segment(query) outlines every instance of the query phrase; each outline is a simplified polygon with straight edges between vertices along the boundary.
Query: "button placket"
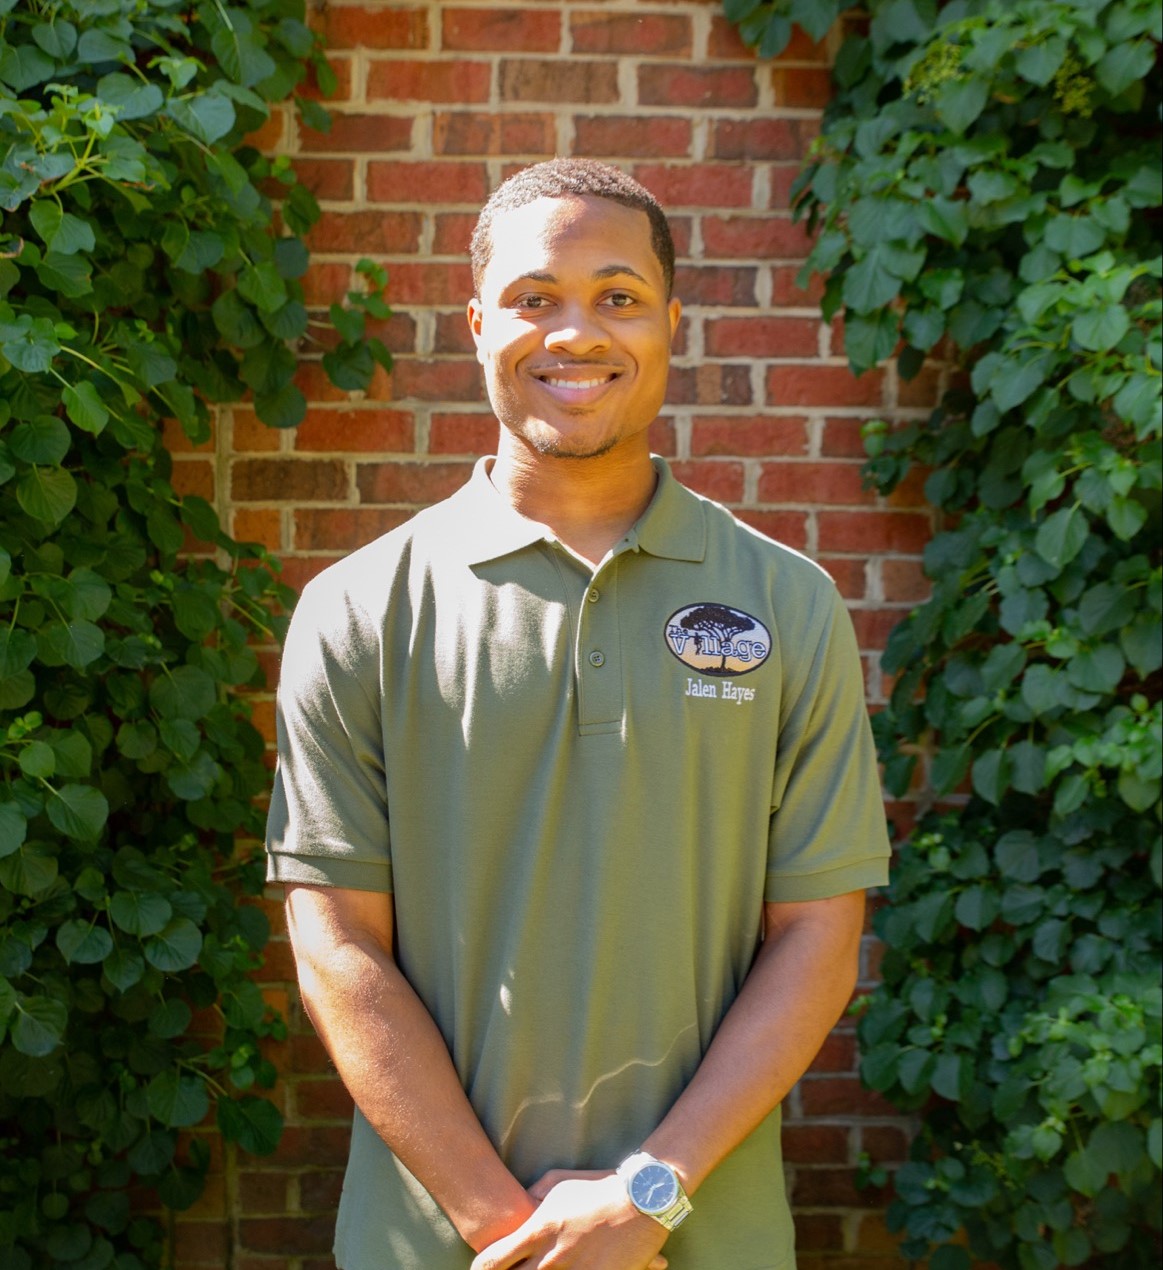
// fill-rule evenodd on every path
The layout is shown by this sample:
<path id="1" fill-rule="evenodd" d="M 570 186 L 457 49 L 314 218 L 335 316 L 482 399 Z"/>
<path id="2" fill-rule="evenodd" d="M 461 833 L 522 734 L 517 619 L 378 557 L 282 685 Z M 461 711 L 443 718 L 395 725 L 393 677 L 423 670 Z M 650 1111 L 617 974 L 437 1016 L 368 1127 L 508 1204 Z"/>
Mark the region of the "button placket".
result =
<path id="1" fill-rule="evenodd" d="M 600 573 L 600 583 L 596 576 L 586 593 L 586 603 L 581 606 L 577 635 L 576 656 L 578 683 L 579 728 L 583 733 L 615 731 L 621 727 L 624 705 L 617 599 L 619 560 L 616 556 L 606 562 Z"/>

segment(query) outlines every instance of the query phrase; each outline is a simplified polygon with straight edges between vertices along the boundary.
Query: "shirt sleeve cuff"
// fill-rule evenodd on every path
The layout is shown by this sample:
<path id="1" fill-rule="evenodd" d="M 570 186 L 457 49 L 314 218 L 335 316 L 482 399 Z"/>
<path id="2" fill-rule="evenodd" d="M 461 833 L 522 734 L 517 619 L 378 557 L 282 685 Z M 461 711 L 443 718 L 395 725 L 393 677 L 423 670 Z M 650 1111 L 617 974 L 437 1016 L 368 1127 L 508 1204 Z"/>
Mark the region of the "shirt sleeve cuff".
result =
<path id="1" fill-rule="evenodd" d="M 281 852 L 267 854 L 267 882 L 296 883 L 375 892 L 390 893 L 393 889 L 392 869 L 388 861 L 371 862 L 330 857 L 300 856 Z"/>
<path id="2" fill-rule="evenodd" d="M 765 902 L 798 902 L 829 898 L 849 892 L 887 885 L 889 861 L 888 857 L 878 856 L 826 871 L 803 875 L 782 875 L 768 872 L 764 896 Z"/>

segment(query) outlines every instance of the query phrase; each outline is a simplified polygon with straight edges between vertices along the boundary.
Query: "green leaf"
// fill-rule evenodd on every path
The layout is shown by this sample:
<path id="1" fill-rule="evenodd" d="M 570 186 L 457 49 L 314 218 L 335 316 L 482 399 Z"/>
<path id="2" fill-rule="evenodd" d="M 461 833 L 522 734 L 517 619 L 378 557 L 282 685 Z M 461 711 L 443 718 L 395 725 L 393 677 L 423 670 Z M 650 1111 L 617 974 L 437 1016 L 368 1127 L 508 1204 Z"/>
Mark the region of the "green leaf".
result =
<path id="1" fill-rule="evenodd" d="M 1040 525 L 1035 538 L 1035 549 L 1042 558 L 1057 568 L 1061 568 L 1075 558 L 1085 543 L 1089 533 L 1089 527 L 1086 515 L 1078 506 L 1056 510 Z"/>
<path id="2" fill-rule="evenodd" d="M 53 416 L 39 416 L 31 420 L 22 420 L 12 428 L 8 441 L 11 452 L 18 458 L 28 463 L 52 466 L 60 465 L 70 448 L 71 439 L 67 425 L 61 420 Z"/>
<path id="3" fill-rule="evenodd" d="M 963 891 L 958 897 L 955 909 L 955 916 L 960 924 L 974 930 L 985 930 L 992 924 L 999 910 L 999 902 L 993 891 L 987 886 L 972 886 Z"/>
<path id="4" fill-rule="evenodd" d="M 1102 227 L 1088 215 L 1060 214 L 1050 220 L 1045 230 L 1044 241 L 1046 246 L 1070 259 L 1086 257 L 1099 250 L 1107 238 Z"/>
<path id="5" fill-rule="evenodd" d="M 18 851 L 25 840 L 27 829 L 27 819 L 14 802 L 1 802 L 0 807 L 0 860 Z"/>
<path id="6" fill-rule="evenodd" d="M 1061 66 L 1067 51 L 1066 40 L 1056 36 L 1051 37 L 1022 49 L 1015 58 L 1015 67 L 1019 75 L 1031 83 L 1043 87 L 1050 83 Z"/>
<path id="7" fill-rule="evenodd" d="M 1123 771 L 1119 773 L 1117 785 L 1119 796 L 1132 810 L 1140 813 L 1145 812 L 1156 804 L 1160 797 L 1161 783 L 1159 778 L 1146 778 L 1134 772 Z"/>
<path id="8" fill-rule="evenodd" d="M 75 507 L 77 495 L 76 482 L 70 473 L 60 468 L 38 466 L 31 469 L 18 481 L 16 491 L 17 500 L 24 511 L 33 519 L 52 525 L 60 524 Z"/>
<path id="9" fill-rule="evenodd" d="M 151 1131 L 143 1135 L 128 1153 L 128 1161 L 131 1167 L 136 1173 L 148 1176 L 159 1174 L 169 1166 L 175 1152 L 175 1135 L 171 1129 L 160 1129 Z"/>
<path id="10" fill-rule="evenodd" d="M 145 963 L 142 957 L 129 949 L 115 949 L 103 962 L 103 972 L 110 982 L 118 991 L 125 992 L 140 981 L 144 972 Z"/>
<path id="11" fill-rule="evenodd" d="M 115 924 L 122 930 L 132 935 L 144 937 L 156 934 L 163 929 L 174 913 L 171 906 L 165 898 L 155 892 L 120 890 L 113 895 L 110 904 L 110 915 Z"/>
<path id="12" fill-rule="evenodd" d="M 168 972 L 175 972 L 187 969 L 196 961 L 202 945 L 202 934 L 194 923 L 184 916 L 175 916 L 152 938 L 144 945 L 144 953 L 147 961 L 158 969 Z"/>
<path id="13" fill-rule="evenodd" d="M 999 804 L 1010 783 L 1011 766 L 1007 751 L 994 749 L 986 751 L 977 758 L 973 765 L 972 780 L 974 790 L 984 799 L 994 805 Z"/>
<path id="14" fill-rule="evenodd" d="M 161 89 L 155 84 L 144 84 L 129 75 L 119 72 L 115 72 L 102 77 L 97 83 L 97 94 L 106 106 L 116 108 L 118 122 L 122 123 L 147 118 L 161 110 L 165 101 Z"/>
<path id="15" fill-rule="evenodd" d="M 1046 757 L 1045 750 L 1032 741 L 1022 740 L 1011 746 L 1009 750 L 1012 769 L 1011 785 L 1020 792 L 1032 795 L 1039 793 L 1045 785 L 1046 777 Z"/>
<path id="16" fill-rule="evenodd" d="M 938 752 L 933 759 L 930 770 L 930 780 L 936 793 L 947 793 L 956 787 L 963 779 L 969 768 L 971 753 L 967 746 L 961 746 L 944 749 Z"/>
<path id="17" fill-rule="evenodd" d="M 159 676 L 150 687 L 149 694 L 150 704 L 162 717 L 195 720 L 206 716 L 216 703 L 218 695 L 215 681 L 204 671 L 194 666 L 180 666 Z"/>
<path id="18" fill-rule="evenodd" d="M 844 325 L 844 343 L 850 366 L 854 374 L 860 374 L 891 355 L 899 339 L 899 319 L 892 309 L 884 308 L 871 315 L 864 315 L 855 312 L 847 316 Z"/>
<path id="19" fill-rule="evenodd" d="M 183 1035 L 190 1025 L 192 1013 L 185 1001 L 175 998 L 170 998 L 155 1008 L 149 1015 L 149 1029 L 152 1036 L 168 1039 Z"/>
<path id="20" fill-rule="evenodd" d="M 172 1069 L 160 1073 L 151 1080 L 146 1090 L 146 1099 L 151 1115 L 163 1124 L 172 1127 L 186 1127 L 199 1123 L 209 1111 L 209 1102 L 204 1081 L 197 1077 L 185 1076 Z"/>
<path id="21" fill-rule="evenodd" d="M 84 920 L 69 920 L 57 929 L 56 944 L 66 962 L 82 964 L 94 964 L 104 960 L 112 950 L 113 942 L 108 930 Z"/>
<path id="22" fill-rule="evenodd" d="M 171 98 L 166 111 L 178 125 L 198 140 L 208 145 L 225 136 L 235 124 L 234 104 L 223 93 L 211 92 L 186 98 Z"/>
<path id="23" fill-rule="evenodd" d="M 34 779 L 45 779 L 52 776 L 55 770 L 56 758 L 52 747 L 42 741 L 33 741 L 22 748 L 19 755 L 19 766 L 24 775 Z"/>
<path id="24" fill-rule="evenodd" d="M 1073 321 L 1071 329 L 1074 340 L 1083 348 L 1092 351 L 1104 352 L 1113 349 L 1123 338 L 1131 325 L 1127 311 L 1122 305 L 1111 304 L 1088 309 L 1080 313 Z"/>
<path id="25" fill-rule="evenodd" d="M 289 428 L 298 426 L 306 415 L 307 405 L 304 395 L 295 384 L 290 382 L 275 391 L 267 393 L 256 394 L 255 405 L 256 412 L 261 421 L 269 426 L 277 428 Z"/>
<path id="26" fill-rule="evenodd" d="M 255 1154 L 270 1154 L 277 1146 L 282 1130 L 282 1116 L 273 1104 L 263 1099 L 248 1096 L 235 1100 L 219 1098 L 217 1108 L 217 1117 L 219 1129 L 227 1140 L 237 1142 L 243 1149 Z"/>
<path id="27" fill-rule="evenodd" d="M 89 381 L 83 381 L 76 385 L 67 385 L 62 394 L 62 399 L 69 417 L 75 425 L 94 435 L 99 435 L 108 421 L 109 413 L 94 386 Z"/>
<path id="28" fill-rule="evenodd" d="M 85 620 L 74 620 L 66 622 L 52 622 L 42 630 L 39 641 L 42 659 L 49 665 L 65 664 L 82 671 L 103 654 L 105 646 L 105 639 L 103 630 L 93 623 Z"/>
<path id="29" fill-rule="evenodd" d="M 272 313 L 279 309 L 287 300 L 286 284 L 273 261 L 244 269 L 238 278 L 237 289 L 239 294 L 261 311 Z"/>
<path id="30" fill-rule="evenodd" d="M 17 1018 L 11 1029 L 12 1043 L 17 1051 L 34 1058 L 43 1057 L 53 1052 L 62 1041 L 68 1021 L 68 1009 L 62 1001 L 46 996 L 35 996 L 26 998 L 17 998 L 15 1009 Z"/>
<path id="31" fill-rule="evenodd" d="M 975 77 L 952 79 L 943 84 L 936 96 L 935 109 L 940 120 L 954 133 L 963 134 L 980 116 L 989 99 L 990 85 L 986 79 Z"/>
<path id="32" fill-rule="evenodd" d="M 107 800 L 101 792 L 92 786 L 71 784 L 53 791 L 47 802 L 46 809 L 50 820 L 58 830 L 73 839 L 88 841 L 97 838 L 104 826 L 108 816 L 109 808 Z"/>
<path id="33" fill-rule="evenodd" d="M 41 50 L 26 44 L 5 44 L 0 49 L 0 80 L 17 93 L 21 93 L 48 78 L 55 70 L 55 62 Z"/>
<path id="34" fill-rule="evenodd" d="M 1037 839 L 1030 833 L 1024 830 L 1011 830 L 1003 835 L 998 841 L 995 851 L 996 862 L 1002 876 L 1010 882 L 1027 883 L 1035 881 L 1040 877 L 1042 870 Z"/>
<path id="35" fill-rule="evenodd" d="M 1115 495 L 1106 512 L 1106 520 L 1117 537 L 1123 541 L 1128 541 L 1135 536 L 1147 521 L 1147 513 L 1143 505 L 1134 499 Z"/>
<path id="36" fill-rule="evenodd" d="M 1119 43 L 1109 49 L 1099 62 L 1095 70 L 1099 82 L 1112 96 L 1117 97 L 1135 82 L 1144 78 L 1151 72 L 1155 62 L 1155 52 L 1149 40 L 1144 39 L 1133 42 Z"/>
<path id="37" fill-rule="evenodd" d="M 1076 687 L 1084 691 L 1104 694 L 1113 693 L 1119 685 L 1126 668 L 1125 659 L 1117 646 L 1108 643 L 1082 650 L 1067 663 L 1066 671 L 1068 680 Z"/>

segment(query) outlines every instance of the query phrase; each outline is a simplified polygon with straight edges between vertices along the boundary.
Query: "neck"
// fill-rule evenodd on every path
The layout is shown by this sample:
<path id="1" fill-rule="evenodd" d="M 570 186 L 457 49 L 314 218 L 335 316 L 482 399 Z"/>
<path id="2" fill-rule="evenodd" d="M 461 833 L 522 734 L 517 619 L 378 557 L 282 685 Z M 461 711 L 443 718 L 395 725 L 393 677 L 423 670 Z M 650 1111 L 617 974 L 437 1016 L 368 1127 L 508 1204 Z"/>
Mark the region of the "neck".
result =
<path id="1" fill-rule="evenodd" d="M 619 445 L 606 454 L 591 458 L 565 458 L 542 455 L 502 427 L 497 458 L 489 474 L 493 484 L 521 515 L 548 527 L 560 541 L 583 558 L 596 565 L 638 520 L 653 496 L 657 479 L 644 436 Z"/>

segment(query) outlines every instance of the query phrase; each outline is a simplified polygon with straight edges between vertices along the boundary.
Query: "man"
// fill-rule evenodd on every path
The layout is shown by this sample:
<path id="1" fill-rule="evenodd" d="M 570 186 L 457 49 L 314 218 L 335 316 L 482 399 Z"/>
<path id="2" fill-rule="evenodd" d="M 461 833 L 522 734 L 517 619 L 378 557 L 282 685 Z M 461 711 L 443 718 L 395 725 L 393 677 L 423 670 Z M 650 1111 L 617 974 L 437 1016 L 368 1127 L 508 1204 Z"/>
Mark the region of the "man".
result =
<path id="1" fill-rule="evenodd" d="M 474 293 L 467 315 L 501 431 L 497 451 L 456 495 L 329 569 L 305 590 L 287 642 L 280 692 L 279 765 L 268 833 L 272 879 L 283 882 L 304 1003 L 358 1107 L 335 1242 L 340 1270 L 549 1270 L 788 1270 L 795 1256 L 779 1161 L 778 1106 L 841 1014 L 854 985 L 865 888 L 884 882 L 887 845 L 855 639 L 833 584 L 817 567 L 683 488 L 648 450 L 647 431 L 662 405 L 679 302 L 671 297 L 674 253 L 664 215 L 647 191 L 612 167 L 558 159 L 523 171 L 501 186 L 483 210 L 473 243 Z"/>

